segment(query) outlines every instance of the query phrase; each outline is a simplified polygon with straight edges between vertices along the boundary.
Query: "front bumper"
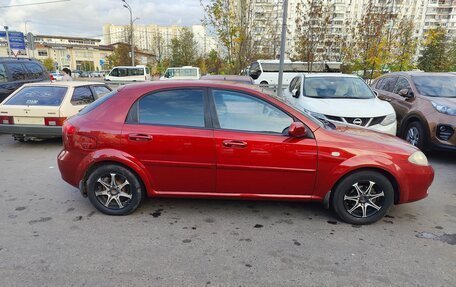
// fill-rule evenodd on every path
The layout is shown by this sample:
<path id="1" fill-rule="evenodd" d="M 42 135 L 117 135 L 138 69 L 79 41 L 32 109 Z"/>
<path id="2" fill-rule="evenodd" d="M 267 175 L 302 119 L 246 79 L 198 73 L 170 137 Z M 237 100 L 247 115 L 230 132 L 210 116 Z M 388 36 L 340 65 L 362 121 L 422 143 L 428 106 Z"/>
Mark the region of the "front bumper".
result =
<path id="1" fill-rule="evenodd" d="M 395 120 L 395 122 L 389 125 L 384 126 L 384 125 L 379 124 L 368 127 L 368 128 L 378 132 L 380 132 L 392 135 L 396 135 L 397 131 L 397 123 Z"/>
<path id="2" fill-rule="evenodd" d="M 33 137 L 62 137 L 62 126 L 53 126 L 31 125 L 8 125 L 0 124 L 0 133 L 7 134 L 21 135 Z"/>
<path id="3" fill-rule="evenodd" d="M 404 203 L 416 201 L 424 198 L 428 196 L 428 190 L 433 181 L 434 177 L 434 171 L 432 166 L 421 166 L 408 162 L 407 161 L 405 169 L 403 167 L 404 173 L 399 180 L 400 186 L 400 197 L 398 203 Z"/>

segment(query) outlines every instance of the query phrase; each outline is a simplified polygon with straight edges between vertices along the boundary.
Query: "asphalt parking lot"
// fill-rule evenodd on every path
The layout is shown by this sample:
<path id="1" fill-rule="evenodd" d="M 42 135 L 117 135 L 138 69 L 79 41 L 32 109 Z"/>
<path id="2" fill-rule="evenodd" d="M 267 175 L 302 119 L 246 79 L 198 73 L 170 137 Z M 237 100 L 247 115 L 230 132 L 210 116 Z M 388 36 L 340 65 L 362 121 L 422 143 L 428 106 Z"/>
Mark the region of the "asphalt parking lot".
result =
<path id="1" fill-rule="evenodd" d="M 437 175 L 426 200 L 394 207 L 385 218 L 374 225 L 358 227 L 342 223 L 333 214 L 318 204 L 256 201 L 235 201 L 180 199 L 147 199 L 134 214 L 124 217 L 110 217 L 97 212 L 78 191 L 61 180 L 56 163 L 56 156 L 62 146 L 60 141 L 29 142 L 25 143 L 14 142 L 11 136 L 0 134 L 0 277 L 2 286 L 423 286 L 456 286 L 456 154 L 430 153 L 429 158 Z"/>

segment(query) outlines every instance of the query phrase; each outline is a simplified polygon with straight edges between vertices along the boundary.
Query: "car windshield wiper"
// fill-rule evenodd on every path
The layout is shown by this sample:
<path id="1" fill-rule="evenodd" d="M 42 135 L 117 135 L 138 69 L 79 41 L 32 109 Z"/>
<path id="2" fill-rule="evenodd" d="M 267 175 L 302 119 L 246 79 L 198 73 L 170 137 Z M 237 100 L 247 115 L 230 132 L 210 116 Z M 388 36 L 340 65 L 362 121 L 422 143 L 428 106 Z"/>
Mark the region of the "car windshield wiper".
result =
<path id="1" fill-rule="evenodd" d="M 336 125 L 330 121 L 324 118 L 320 117 L 315 117 L 323 123 L 325 127 L 329 127 L 333 129 L 336 129 Z"/>

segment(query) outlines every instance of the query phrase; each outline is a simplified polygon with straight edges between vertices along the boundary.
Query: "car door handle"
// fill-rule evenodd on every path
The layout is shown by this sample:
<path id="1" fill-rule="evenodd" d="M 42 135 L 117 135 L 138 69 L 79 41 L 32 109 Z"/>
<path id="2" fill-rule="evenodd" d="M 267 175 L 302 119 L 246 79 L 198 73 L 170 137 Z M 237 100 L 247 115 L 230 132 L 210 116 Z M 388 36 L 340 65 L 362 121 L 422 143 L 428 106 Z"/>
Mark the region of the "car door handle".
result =
<path id="1" fill-rule="evenodd" d="M 228 147 L 244 148 L 247 147 L 247 143 L 243 141 L 237 140 L 224 140 L 223 142 L 223 146 Z"/>
<path id="2" fill-rule="evenodd" d="M 128 135 L 129 140 L 134 141 L 150 141 L 154 138 L 150 135 L 146 134 L 133 133 Z"/>

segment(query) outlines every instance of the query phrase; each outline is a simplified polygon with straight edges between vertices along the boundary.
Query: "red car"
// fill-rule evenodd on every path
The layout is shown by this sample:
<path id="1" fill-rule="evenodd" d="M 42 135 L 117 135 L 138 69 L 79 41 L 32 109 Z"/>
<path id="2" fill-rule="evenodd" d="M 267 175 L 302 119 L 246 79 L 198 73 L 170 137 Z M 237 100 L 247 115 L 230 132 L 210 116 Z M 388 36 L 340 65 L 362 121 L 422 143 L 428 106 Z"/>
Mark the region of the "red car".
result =
<path id="1" fill-rule="evenodd" d="M 58 164 L 63 179 L 80 190 L 100 212 L 111 215 L 123 215 L 133 212 L 145 196 L 176 197 L 234 198 L 312 201 L 323 202 L 332 207 L 342 220 L 354 224 L 370 224 L 382 218 L 392 205 L 419 200 L 427 196 L 427 191 L 433 180 L 434 173 L 424 154 L 415 147 L 398 138 L 360 128 L 338 127 L 327 121 L 322 121 L 300 112 L 282 102 L 251 87 L 212 81 L 196 81 L 190 82 L 164 81 L 125 86 L 92 103 L 75 116 L 66 121 L 63 128 L 63 149 L 58 156 Z"/>

